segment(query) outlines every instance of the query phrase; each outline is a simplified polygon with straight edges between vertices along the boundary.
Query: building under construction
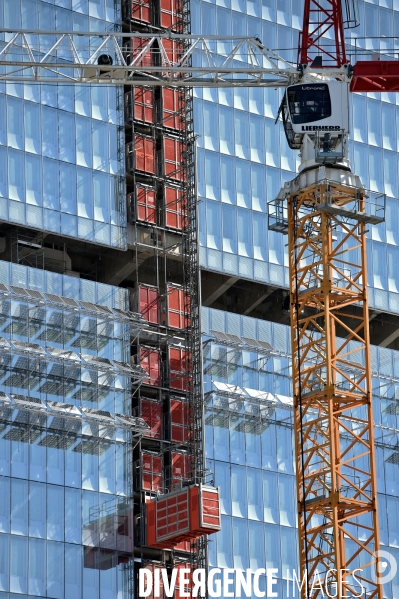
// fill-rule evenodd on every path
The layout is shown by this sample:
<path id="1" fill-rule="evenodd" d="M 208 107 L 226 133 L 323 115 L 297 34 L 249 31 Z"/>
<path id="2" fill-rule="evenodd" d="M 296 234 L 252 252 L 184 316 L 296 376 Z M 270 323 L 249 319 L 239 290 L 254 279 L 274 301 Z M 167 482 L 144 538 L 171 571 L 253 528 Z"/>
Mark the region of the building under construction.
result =
<path id="1" fill-rule="evenodd" d="M 286 597 L 286 581 L 298 567 L 297 504 L 295 498 L 294 419 L 287 240 L 276 228 L 268 230 L 268 206 L 285 182 L 293 179 L 298 165 L 279 124 L 273 123 L 281 100 L 275 89 L 191 89 L 187 87 L 57 85 L 13 82 L 12 78 L 0 87 L 0 304 L 1 308 L 0 471 L 0 599 L 35 597 L 62 599 L 125 599 L 138 595 L 138 569 L 215 567 L 235 570 L 278 568 L 278 597 Z M 386 219 L 367 227 L 372 386 L 380 542 L 394 559 L 399 559 L 399 422 L 399 258 L 397 94 L 352 94 L 351 162 L 365 187 L 386 198 Z M 296 64 L 297 37 L 302 25 L 303 3 L 293 0 L 217 0 L 57 0 L 2 0 L 0 21 L 5 28 L 136 33 L 120 48 L 127 60 L 150 68 L 158 65 L 159 52 L 147 53 L 148 33 L 256 35 L 285 59 Z M 399 20 L 397 0 L 358 1 L 358 28 L 346 30 L 351 62 L 380 55 L 397 61 L 395 27 Z M 356 557 L 357 542 L 366 540 L 369 521 L 359 517 L 348 545 Z M 163 40 L 163 51 L 172 63 L 188 41 Z M 399 598 L 399 579 L 394 575 L 384 584 L 384 597 Z M 362 363 L 346 375 L 357 379 Z M 266 579 L 261 577 L 260 588 L 266 590 Z M 216 51 L 226 51 L 221 40 Z"/>

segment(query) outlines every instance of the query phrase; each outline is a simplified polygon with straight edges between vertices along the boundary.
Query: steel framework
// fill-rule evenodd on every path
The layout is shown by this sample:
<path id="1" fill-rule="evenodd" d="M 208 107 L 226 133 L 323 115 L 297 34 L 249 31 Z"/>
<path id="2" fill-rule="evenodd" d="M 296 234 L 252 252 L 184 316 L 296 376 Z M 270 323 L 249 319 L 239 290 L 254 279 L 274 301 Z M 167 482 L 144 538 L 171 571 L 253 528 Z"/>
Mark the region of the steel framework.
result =
<path id="1" fill-rule="evenodd" d="M 371 387 L 370 349 L 367 294 L 366 242 L 366 222 L 381 222 L 384 218 L 383 201 L 380 212 L 370 210 L 364 190 L 325 181 L 288 194 L 288 234 L 291 289 L 291 327 L 293 363 L 295 433 L 301 570 L 308 573 L 309 589 L 305 597 L 314 599 L 323 595 L 318 580 L 332 589 L 336 597 L 359 596 L 359 584 L 353 577 L 354 573 L 371 598 L 382 597 L 381 587 L 376 581 L 374 551 L 379 548 Z"/>
<path id="2" fill-rule="evenodd" d="M 115 84 L 164 86 L 249 87 L 253 86 L 274 87 L 283 87 L 301 78 L 297 68 L 264 46 L 258 38 L 243 36 L 197 36 L 186 33 L 130 33 L 114 32 L 106 33 L 80 32 L 76 34 L 58 31 L 16 30 L 0 29 L 0 80 L 25 82 Z M 123 48 L 123 41 L 138 38 L 144 43 L 131 60 Z M 102 54 L 112 58 L 112 64 L 98 66 L 98 59 Z M 343 72 L 334 67 L 329 76 L 341 78 Z"/>
<path id="3" fill-rule="evenodd" d="M 325 0 L 323 3 L 318 0 L 305 0 L 303 25 L 303 29 L 299 36 L 298 57 L 298 64 L 306 65 L 313 64 L 319 68 L 324 67 L 340 67 L 347 63 L 344 35 L 344 24 L 341 4 L 341 0 Z M 327 38 L 332 38 L 331 43 Z"/>

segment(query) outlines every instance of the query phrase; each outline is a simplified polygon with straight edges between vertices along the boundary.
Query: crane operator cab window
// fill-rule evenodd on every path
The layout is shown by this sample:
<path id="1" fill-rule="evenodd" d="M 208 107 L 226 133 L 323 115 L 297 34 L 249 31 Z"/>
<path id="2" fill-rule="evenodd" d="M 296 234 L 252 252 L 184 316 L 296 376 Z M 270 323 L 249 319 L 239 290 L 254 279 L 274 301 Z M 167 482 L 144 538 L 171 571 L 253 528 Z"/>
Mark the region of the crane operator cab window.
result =
<path id="1" fill-rule="evenodd" d="M 330 95 L 328 85 L 324 84 L 310 84 L 306 85 L 298 85 L 290 87 L 287 91 L 288 95 L 288 106 L 292 122 L 294 125 L 311 123 L 331 117 L 332 113 Z"/>

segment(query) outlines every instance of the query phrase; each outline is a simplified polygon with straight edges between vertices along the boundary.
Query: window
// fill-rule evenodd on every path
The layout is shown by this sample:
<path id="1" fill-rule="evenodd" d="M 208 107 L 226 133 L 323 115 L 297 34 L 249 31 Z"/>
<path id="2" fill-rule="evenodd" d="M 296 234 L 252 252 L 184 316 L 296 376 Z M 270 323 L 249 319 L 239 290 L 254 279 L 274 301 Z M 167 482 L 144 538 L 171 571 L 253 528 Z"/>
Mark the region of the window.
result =
<path id="1" fill-rule="evenodd" d="M 59 111 L 58 115 L 59 119 L 59 154 L 60 160 L 71 162 L 75 162 L 75 129 L 74 116 L 64 111 Z"/>
<path id="2" fill-rule="evenodd" d="M 219 110 L 220 126 L 220 152 L 227 154 L 234 154 L 234 125 L 233 110 L 224 106 L 220 106 Z"/>
<path id="3" fill-rule="evenodd" d="M 309 123 L 328 118 L 332 115 L 330 93 L 327 85 L 323 84 L 311 84 L 309 85 L 303 85 L 293 86 L 287 89 L 288 105 L 292 122 L 295 124 Z"/>
<path id="4" fill-rule="evenodd" d="M 220 210 L 221 206 L 217 203 L 211 200 L 207 202 L 206 214 L 207 230 L 207 247 L 213 249 L 221 249 L 221 230 L 220 232 L 221 225 Z"/>
<path id="5" fill-rule="evenodd" d="M 235 179 L 235 162 L 234 158 L 226 155 L 220 155 L 220 162 L 221 166 L 220 168 L 221 190 L 221 201 L 231 204 L 236 204 Z"/>
<path id="6" fill-rule="evenodd" d="M 252 215 L 251 211 L 243 209 L 238 209 L 238 251 L 239 255 L 248 257 L 252 257 Z"/>
<path id="7" fill-rule="evenodd" d="M 376 146 L 380 148 L 382 146 L 381 123 L 381 102 L 376 100 L 368 99 L 367 110 L 368 132 L 368 143 Z"/>
<path id="8" fill-rule="evenodd" d="M 226 205 L 222 205 L 223 227 L 223 251 L 230 253 L 237 254 L 237 238 L 236 215 L 236 208 L 232 206 Z"/>
<path id="9" fill-rule="evenodd" d="M 248 468 L 247 471 L 248 503 L 248 519 L 263 521 L 262 489 L 262 473 L 260 469 Z"/>
<path id="10" fill-rule="evenodd" d="M 241 159 L 236 159 L 236 170 L 235 174 L 236 178 L 237 204 L 245 208 L 251 208 L 251 193 L 250 170 L 250 165 L 249 161 L 239 160 Z"/>
<path id="11" fill-rule="evenodd" d="M 244 570 L 248 568 L 248 521 L 238 518 L 233 518 L 233 547 L 234 569 L 240 570 Z"/>
<path id="12" fill-rule="evenodd" d="M 212 150 L 219 150 L 219 144 L 218 140 L 219 136 L 218 129 L 218 109 L 217 105 L 210 102 L 203 102 L 203 107 L 204 138 L 205 148 Z"/>
<path id="13" fill-rule="evenodd" d="M 265 163 L 264 131 L 263 130 L 263 119 L 260 117 L 251 114 L 250 119 L 250 128 L 251 150 L 251 160 L 263 164 Z"/>
<path id="14" fill-rule="evenodd" d="M 218 567 L 223 568 L 232 568 L 232 518 L 228 516 L 221 516 L 221 524 L 222 528 L 220 532 L 215 535 L 217 539 L 217 563 Z"/>
<path id="15" fill-rule="evenodd" d="M 219 485 L 221 492 L 220 501 L 221 513 L 226 514 L 231 514 L 231 504 L 230 481 L 230 465 L 219 461 L 214 461 L 215 475 L 215 483 L 218 488 Z"/>
<path id="16" fill-rule="evenodd" d="M 247 519 L 247 513 L 246 480 L 246 471 L 245 467 L 236 465 L 231 465 L 231 487 L 232 509 L 232 515 Z"/>
<path id="17" fill-rule="evenodd" d="M 40 109 L 39 105 L 29 102 L 24 102 L 25 116 L 25 150 L 28 152 L 41 153 L 41 142 Z"/>
<path id="18" fill-rule="evenodd" d="M 25 158 L 26 180 L 26 202 L 38 206 L 42 206 L 42 186 L 41 182 L 42 164 L 41 157 L 32 154 L 26 153 Z"/>
<path id="19" fill-rule="evenodd" d="M 8 146 L 18 149 L 23 149 L 23 102 L 17 98 L 8 97 L 7 102 L 8 137 Z"/>
<path id="20" fill-rule="evenodd" d="M 354 94 L 352 96 L 353 118 L 353 131 L 354 141 L 367 142 L 367 115 L 366 106 L 367 100 L 365 97 Z"/>
<path id="21" fill-rule="evenodd" d="M 399 248 L 391 246 L 387 246 L 388 260 L 388 290 L 392 292 L 399 293 Z"/>

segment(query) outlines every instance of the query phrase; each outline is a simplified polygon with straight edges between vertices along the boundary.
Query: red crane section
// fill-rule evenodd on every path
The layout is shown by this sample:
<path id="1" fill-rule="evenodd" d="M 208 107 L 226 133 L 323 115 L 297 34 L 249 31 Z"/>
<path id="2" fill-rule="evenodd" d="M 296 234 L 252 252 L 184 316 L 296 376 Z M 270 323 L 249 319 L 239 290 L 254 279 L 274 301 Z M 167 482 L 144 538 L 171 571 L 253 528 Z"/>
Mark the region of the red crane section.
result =
<path id="1" fill-rule="evenodd" d="M 340 67 L 348 62 L 346 55 L 344 35 L 344 27 L 341 0 L 305 0 L 304 9 L 303 29 L 299 37 L 298 60 L 298 64 L 304 64 L 319 68 L 325 68 Z"/>
<path id="2" fill-rule="evenodd" d="M 350 88 L 350 92 L 395 92 L 399 91 L 399 61 L 384 61 L 359 61 L 354 65 Z"/>

